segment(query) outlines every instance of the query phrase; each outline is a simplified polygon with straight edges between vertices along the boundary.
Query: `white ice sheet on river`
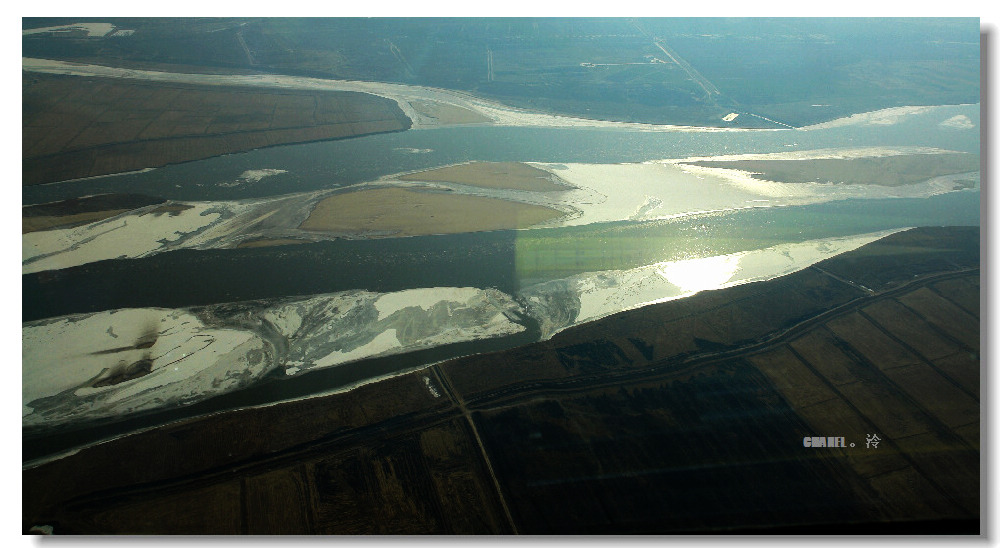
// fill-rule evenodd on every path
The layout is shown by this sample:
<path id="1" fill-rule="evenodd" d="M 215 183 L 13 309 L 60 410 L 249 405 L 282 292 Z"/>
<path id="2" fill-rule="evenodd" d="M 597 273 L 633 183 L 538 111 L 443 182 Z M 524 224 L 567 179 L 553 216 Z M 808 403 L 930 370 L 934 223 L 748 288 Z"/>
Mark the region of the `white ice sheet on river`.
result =
<path id="1" fill-rule="evenodd" d="M 683 162 L 696 160 L 775 159 L 797 160 L 826 158 L 842 159 L 910 154 L 936 154 L 950 151 L 920 147 L 869 147 L 865 148 L 831 149 L 765 154 L 723 156 L 622 164 L 561 164 L 539 163 L 532 164 L 550 171 L 577 188 L 560 194 L 557 203 L 580 211 L 571 218 L 552 222 L 547 226 L 569 226 L 611 221 L 667 219 L 714 211 L 729 211 L 755 207 L 807 205 L 847 199 L 920 198 L 954 191 L 958 179 L 978 179 L 978 172 L 943 176 L 912 184 L 892 187 L 873 184 L 856 184 L 804 182 L 788 183 L 755 179 L 747 171 L 689 165 Z"/>
<path id="2" fill-rule="evenodd" d="M 72 228 L 39 231 L 22 234 L 22 274 L 66 268 L 107 259 L 138 258 L 166 251 L 187 248 L 202 249 L 233 247 L 246 238 L 249 228 L 260 225 L 277 214 L 292 211 L 293 220 L 300 222 L 308 213 L 308 207 L 315 199 L 316 193 L 304 193 L 265 199 L 237 201 L 166 203 L 167 207 L 174 206 L 172 211 L 167 211 L 164 204 L 143 207 L 103 220 Z M 293 213 L 298 210 L 302 210 L 297 218 Z"/>
<path id="3" fill-rule="evenodd" d="M 766 280 L 795 272 L 825 259 L 857 248 L 903 229 L 895 229 L 861 235 L 813 240 L 730 254 L 651 264 L 634 269 L 591 272 L 552 282 L 547 282 L 527 288 L 522 292 L 532 315 L 540 320 L 544 339 L 565 328 L 629 309 L 689 296 L 704 290 L 718 289 L 751 282 Z M 574 316 L 555 307 L 579 306 Z M 559 292 L 565 293 L 561 298 L 555 298 Z"/>
<path id="4" fill-rule="evenodd" d="M 512 297 L 493 289 L 459 288 L 428 288 L 386 294 L 352 291 L 264 303 L 232 303 L 192 309 L 131 309 L 67 316 L 22 324 L 22 410 L 24 426 L 54 425 L 82 420 L 126 415 L 132 412 L 188 404 L 247 386 L 274 369 L 283 368 L 288 375 L 377 356 L 416 350 L 450 343 L 485 339 L 518 333 L 526 329 L 509 318 L 522 310 Z"/>
<path id="5" fill-rule="evenodd" d="M 276 327 L 287 341 L 285 366 L 287 375 L 298 374 L 302 371 L 336 365 L 365 358 L 409 351 L 457 342 L 492 338 L 521 332 L 526 328 L 508 318 L 523 311 L 511 296 L 494 289 L 439 287 L 414 289 L 382 294 L 363 291 L 346 292 L 293 301 L 271 307 L 260 316 Z"/>
<path id="6" fill-rule="evenodd" d="M 623 220 L 644 221 L 682 217 L 702 213 L 764 207 L 805 205 L 845 199 L 918 198 L 954 191 L 960 180 L 978 180 L 978 172 L 943 176 L 913 184 L 891 187 L 874 184 L 791 183 L 757 180 L 747 171 L 689 165 L 685 162 L 703 159 L 803 159 L 876 157 L 903 154 L 935 154 L 949 151 L 920 147 L 866 147 L 664 160 L 622 164 L 571 164 L 535 163 L 573 186 L 558 192 L 535 192 L 479 188 L 463 185 L 401 181 L 388 177 L 380 179 L 375 185 L 448 187 L 452 192 L 512 200 L 552 207 L 570 213 L 537 227 L 572 226 Z M 22 235 L 22 274 L 70 267 L 105 259 L 136 258 L 172 250 L 232 248 L 247 240 L 292 238 L 310 242 L 348 235 L 298 229 L 317 201 L 329 193 L 318 191 L 253 200 L 218 202 L 189 202 L 190 209 L 158 214 L 159 206 L 149 206 L 76 228 L 33 232 Z M 371 185 L 364 183 L 356 186 L 359 191 Z"/>
<path id="7" fill-rule="evenodd" d="M 190 311 L 144 308 L 84 314 L 26 323 L 22 327 L 22 412 L 24 426 L 67 422 L 81 418 L 93 418 L 197 401 L 209 393 L 222 393 L 250 383 L 268 370 L 272 362 L 270 346 L 257 334 L 246 330 L 208 326 Z M 124 371 L 144 359 L 152 360 L 147 374 L 116 384 L 99 383 L 113 373 Z M 145 338 L 154 343 L 145 349 L 136 343 Z M 42 397 L 50 401 L 37 402 Z"/>
<path id="8" fill-rule="evenodd" d="M 518 300 L 495 289 L 457 288 L 427 288 L 386 294 L 352 291 L 263 303 L 232 303 L 187 310 L 133 309 L 74 315 L 22 324 L 22 420 L 24 426 L 56 425 L 196 402 L 249 385 L 279 367 L 287 376 L 362 359 L 465 341 L 472 341 L 519 333 L 526 328 L 510 320 L 514 314 L 528 314 L 538 321 L 545 339 L 559 330 L 624 310 L 687 296 L 702 290 L 722 288 L 784 275 L 897 232 L 890 231 L 786 244 L 738 253 L 651 264 L 633 269 L 587 273 L 526 288 Z M 148 372 L 134 368 L 144 362 Z"/>

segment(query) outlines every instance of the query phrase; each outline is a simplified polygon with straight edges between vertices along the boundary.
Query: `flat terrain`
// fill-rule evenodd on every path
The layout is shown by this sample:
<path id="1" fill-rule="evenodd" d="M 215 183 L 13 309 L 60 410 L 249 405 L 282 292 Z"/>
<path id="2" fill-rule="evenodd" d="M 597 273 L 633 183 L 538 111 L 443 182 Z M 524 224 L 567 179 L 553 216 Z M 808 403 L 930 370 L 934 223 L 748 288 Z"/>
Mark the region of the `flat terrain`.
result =
<path id="1" fill-rule="evenodd" d="M 401 180 L 456 183 L 486 188 L 494 188 L 542 192 L 567 190 L 571 188 L 555 175 L 541 169 L 519 162 L 474 162 L 407 174 L 397 178 Z"/>
<path id="2" fill-rule="evenodd" d="M 388 533 L 682 533 L 686 532 L 913 533 L 979 533 L 980 431 L 979 228 L 934 228 L 900 233 L 780 279 L 740 286 L 626 312 L 561 332 L 550 340 L 502 352 L 460 358 L 335 395 L 187 420 L 122 438 L 23 471 L 22 528 L 48 524 L 58 533 L 337 533 L 341 534 Z M 803 436 L 844 437 L 845 447 L 805 447 Z"/>
<path id="3" fill-rule="evenodd" d="M 64 200 L 56 202 L 22 207 L 22 234 L 37 231 L 73 227 L 105 219 L 138 208 L 165 202 L 164 199 L 138 195 L 120 194 L 101 195 Z"/>
<path id="4" fill-rule="evenodd" d="M 167 84 L 78 77 L 64 77 L 25 73 L 22 78 L 22 136 L 23 184 L 35 184 L 130 171 L 283 144 L 341 138 L 409 129 L 410 121 L 393 101 L 363 93 L 267 90 Z"/>
<path id="5" fill-rule="evenodd" d="M 808 182 L 878 185 L 894 187 L 920 182 L 939 176 L 980 171 L 980 156 L 975 154 L 945 153 L 941 154 L 915 154 L 845 159 L 767 160 L 701 161 L 689 163 L 698 166 L 741 170 L 751 172 L 754 179 L 789 183 Z"/>
<path id="6" fill-rule="evenodd" d="M 62 216 L 48 216 L 22 217 L 22 234 L 36 231 L 63 228 L 68 228 L 102 220 L 129 211 L 128 209 L 114 209 L 108 210 L 80 213 Z"/>
<path id="7" fill-rule="evenodd" d="M 420 114 L 433 119 L 439 124 L 444 125 L 488 123 L 492 120 L 474 111 L 459 106 L 430 101 L 425 101 L 415 100 L 410 102 L 411 106 Z"/>
<path id="8" fill-rule="evenodd" d="M 979 22 L 976 18 L 870 19 L 798 18 L 519 18 L 515 19 L 463 18 L 297 18 L 219 19 L 112 18 L 105 20 L 120 28 L 136 31 L 127 37 L 82 37 L 31 33 L 22 37 L 22 56 L 120 66 L 200 67 L 226 72 L 268 72 L 350 80 L 395 82 L 466 91 L 514 106 L 595 119 L 669 124 L 758 127 L 803 126 L 852 114 L 896 106 L 975 103 L 979 101 Z M 47 27 L 74 21 L 24 19 L 23 28 Z M 732 121 L 723 120 L 731 111 L 741 114 Z"/>
<path id="9" fill-rule="evenodd" d="M 321 201 L 299 228 L 305 230 L 376 236 L 382 234 L 389 236 L 408 236 L 434 234 L 448 234 L 528 227 L 563 216 L 563 212 L 545 207 L 504 200 L 474 196 L 391 188 L 381 188 L 334 195 Z"/>

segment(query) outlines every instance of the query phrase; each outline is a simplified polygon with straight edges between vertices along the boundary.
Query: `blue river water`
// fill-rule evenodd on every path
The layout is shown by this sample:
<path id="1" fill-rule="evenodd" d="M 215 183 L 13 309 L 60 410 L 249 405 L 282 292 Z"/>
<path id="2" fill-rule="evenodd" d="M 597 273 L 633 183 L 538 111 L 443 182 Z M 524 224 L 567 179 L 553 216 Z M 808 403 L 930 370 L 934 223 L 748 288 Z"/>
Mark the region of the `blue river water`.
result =
<path id="1" fill-rule="evenodd" d="M 26 205 L 100 193 L 138 193 L 179 200 L 228 200 L 254 198 L 331 188 L 373 180 L 385 175 L 468 161 L 512 161 L 616 163 L 727 154 L 761 153 L 833 148 L 924 146 L 964 152 L 979 152 L 979 105 L 935 106 L 924 112 L 903 117 L 893 124 L 852 125 L 812 130 L 771 130 L 728 132 L 657 132 L 595 128 L 550 128 L 471 126 L 397 132 L 351 139 L 274 147 L 164 167 L 146 172 L 27 187 L 23 188 L 22 203 Z M 252 183 L 233 185 L 245 170 L 278 169 L 286 172 Z M 964 130 L 939 124 L 960 115 L 969 119 L 975 127 Z"/>
<path id="2" fill-rule="evenodd" d="M 913 226 L 980 225 L 979 189 L 969 189 L 925 198 L 859 199 L 808 205 L 721 212 L 677 220 L 613 223 L 523 231 L 325 243 L 277 248 L 168 253 L 142 259 L 104 261 L 52 275 L 24 276 L 25 306 L 41 317 L 135 306 L 175 307 L 359 289 L 386 291 L 443 285 L 498 287 L 513 293 L 531 284 L 596 270 L 633 268 L 655 262 L 744 251 L 785 243 L 852 235 Z M 980 152 L 979 105 L 935 107 L 888 124 L 849 125 L 812 130 L 721 132 L 654 132 L 591 128 L 457 127 L 384 134 L 352 139 L 275 147 L 159 168 L 144 172 L 23 188 L 23 205 L 103 193 L 137 193 L 177 200 L 240 200 L 341 187 L 396 173 L 468 161 L 532 161 L 558 163 L 620 163 L 684 157 L 862 147 L 930 147 L 972 153 Z M 74 432 L 41 433 L 26 446 L 25 460 L 134 430 L 203 413 L 295 397 L 343 385 L 393 370 L 483 350 L 464 343 L 412 355 L 406 360 L 363 361 L 303 376 L 299 383 L 269 382 L 191 406 L 132 418 L 122 423 L 94 424 Z M 454 250 L 500 250 L 483 254 L 494 263 L 460 264 Z M 245 171 L 265 169 L 285 171 L 253 182 L 234 184 Z M 368 269 L 371 262 L 358 261 L 351 279 L 344 257 L 378 258 L 377 278 Z M 973 127 L 941 123 L 962 115 Z M 505 339 L 496 341 L 498 348 L 526 342 Z M 605 241 L 618 243 L 617 249 L 598 248 Z"/>

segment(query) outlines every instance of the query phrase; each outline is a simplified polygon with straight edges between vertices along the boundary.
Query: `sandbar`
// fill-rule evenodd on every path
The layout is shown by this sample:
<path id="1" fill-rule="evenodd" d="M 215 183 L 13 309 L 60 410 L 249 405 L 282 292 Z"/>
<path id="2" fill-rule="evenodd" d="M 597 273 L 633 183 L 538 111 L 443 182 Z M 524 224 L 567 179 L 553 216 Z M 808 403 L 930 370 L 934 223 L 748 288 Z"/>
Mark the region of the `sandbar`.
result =
<path id="1" fill-rule="evenodd" d="M 940 176 L 974 172 L 979 170 L 979 155 L 963 153 L 940 153 L 936 154 L 919 154 L 843 159 L 773 160 L 707 161 L 698 161 L 691 164 L 703 167 L 734 169 L 750 172 L 754 179 L 787 183 L 813 182 L 887 186 L 894 187 L 922 182 Z"/>
<path id="2" fill-rule="evenodd" d="M 519 162 L 473 162 L 428 170 L 399 176 L 399 180 L 455 183 L 486 188 L 493 188 L 541 192 L 570 190 L 572 188 L 557 176 L 547 171 Z"/>
<path id="3" fill-rule="evenodd" d="M 445 125 L 483 123 L 492 123 L 492 119 L 476 111 L 463 107 L 448 103 L 433 101 L 413 100 L 409 103 L 417 113 L 431 119 L 441 125 Z"/>
<path id="4" fill-rule="evenodd" d="M 131 210 L 127 209 L 116 209 L 114 210 L 109 210 L 85 212 L 70 215 L 26 216 L 22 217 L 22 234 L 31 232 L 63 228 L 69 228 L 83 225 L 110 218 Z"/>
<path id="5" fill-rule="evenodd" d="M 425 192 L 396 188 L 379 188 L 334 195 L 319 202 L 300 228 L 304 230 L 362 235 L 411 236 L 525 228 L 561 217 L 564 213 L 552 208 L 492 198 L 436 192 Z"/>

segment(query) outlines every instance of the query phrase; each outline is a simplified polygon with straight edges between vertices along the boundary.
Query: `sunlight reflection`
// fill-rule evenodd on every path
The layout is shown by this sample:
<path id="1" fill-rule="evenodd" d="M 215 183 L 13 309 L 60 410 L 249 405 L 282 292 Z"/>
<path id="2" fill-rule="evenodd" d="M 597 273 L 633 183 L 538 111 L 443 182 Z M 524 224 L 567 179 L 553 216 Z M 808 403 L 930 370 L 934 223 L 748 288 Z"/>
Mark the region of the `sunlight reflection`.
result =
<path id="1" fill-rule="evenodd" d="M 724 285 L 734 276 L 738 269 L 742 253 L 727 255 L 715 256 L 672 262 L 666 263 L 657 269 L 658 274 L 671 283 L 677 286 L 686 292 L 695 292 L 710 289 L 715 289 Z"/>

